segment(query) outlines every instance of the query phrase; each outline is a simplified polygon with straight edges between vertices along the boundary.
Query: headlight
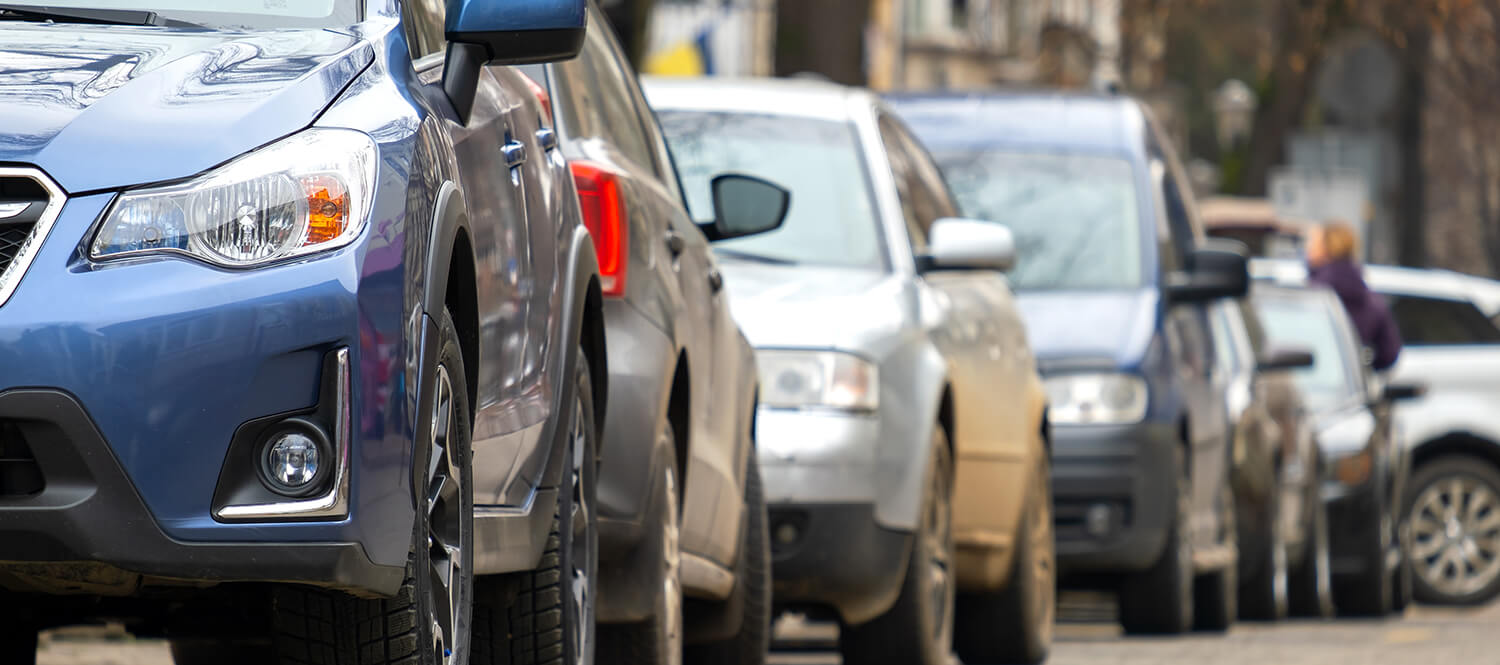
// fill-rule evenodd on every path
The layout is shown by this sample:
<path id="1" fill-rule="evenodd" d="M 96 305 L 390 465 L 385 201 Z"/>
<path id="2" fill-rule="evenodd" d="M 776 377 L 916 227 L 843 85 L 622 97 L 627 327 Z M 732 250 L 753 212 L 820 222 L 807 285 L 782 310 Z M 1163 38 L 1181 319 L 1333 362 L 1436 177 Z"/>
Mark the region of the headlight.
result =
<path id="1" fill-rule="evenodd" d="M 208 173 L 176 185 L 127 192 L 118 197 L 92 243 L 91 256 L 96 259 L 160 252 L 187 254 L 223 267 L 246 267 L 343 246 L 359 234 L 369 214 L 375 183 L 376 145 L 365 133 L 339 129 L 311 129 L 250 153 Z"/>
<path id="2" fill-rule="evenodd" d="M 1045 380 L 1049 403 L 1048 412 L 1051 422 L 1062 424 L 1118 424 L 1138 422 L 1145 418 L 1148 393 L 1146 383 L 1139 377 L 1122 374 L 1075 374 L 1050 377 Z"/>
<path id="3" fill-rule="evenodd" d="M 872 411 L 878 408 L 878 367 L 859 357 L 840 352 L 767 350 L 757 352 L 761 383 L 761 405 L 780 408 L 800 408 L 817 407 L 861 411 Z"/>

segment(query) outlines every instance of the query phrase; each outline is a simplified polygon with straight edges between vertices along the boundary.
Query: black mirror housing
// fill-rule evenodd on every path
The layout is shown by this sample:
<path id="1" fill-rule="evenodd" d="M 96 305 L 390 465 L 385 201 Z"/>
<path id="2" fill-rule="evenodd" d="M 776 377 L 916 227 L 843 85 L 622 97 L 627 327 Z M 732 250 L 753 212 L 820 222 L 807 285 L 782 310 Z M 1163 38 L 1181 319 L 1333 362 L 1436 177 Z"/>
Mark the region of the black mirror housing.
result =
<path id="1" fill-rule="evenodd" d="M 1221 239 L 1212 239 L 1189 255 L 1187 269 L 1174 272 L 1167 276 L 1166 295 L 1171 303 L 1197 303 L 1229 298 L 1239 298 L 1248 294 L 1250 284 L 1247 251 L 1244 245 L 1236 241 Z"/>
<path id="2" fill-rule="evenodd" d="M 1315 356 L 1310 350 L 1298 347 L 1280 347 L 1270 349 L 1257 364 L 1257 370 L 1261 372 L 1282 371 L 1312 367 L 1315 362 Z"/>
<path id="3" fill-rule="evenodd" d="M 791 196 L 788 190 L 772 182 L 752 176 L 740 174 L 720 174 L 713 179 L 711 185 L 715 219 L 711 224 L 701 224 L 700 226 L 710 242 L 746 237 L 769 232 L 780 228 L 784 222 L 789 209 Z"/>

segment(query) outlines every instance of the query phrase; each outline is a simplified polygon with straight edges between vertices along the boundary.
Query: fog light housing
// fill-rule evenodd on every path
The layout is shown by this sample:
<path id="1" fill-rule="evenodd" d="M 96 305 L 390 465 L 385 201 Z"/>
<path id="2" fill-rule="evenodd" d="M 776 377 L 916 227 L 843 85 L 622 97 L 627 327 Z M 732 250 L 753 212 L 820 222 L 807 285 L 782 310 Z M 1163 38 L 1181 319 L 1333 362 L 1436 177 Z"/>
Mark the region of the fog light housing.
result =
<path id="1" fill-rule="evenodd" d="M 259 456 L 261 481 L 273 492 L 287 497 L 302 497 L 313 493 L 321 488 L 334 461 L 326 438 L 318 427 L 304 421 L 292 420 L 272 430 L 262 444 Z"/>

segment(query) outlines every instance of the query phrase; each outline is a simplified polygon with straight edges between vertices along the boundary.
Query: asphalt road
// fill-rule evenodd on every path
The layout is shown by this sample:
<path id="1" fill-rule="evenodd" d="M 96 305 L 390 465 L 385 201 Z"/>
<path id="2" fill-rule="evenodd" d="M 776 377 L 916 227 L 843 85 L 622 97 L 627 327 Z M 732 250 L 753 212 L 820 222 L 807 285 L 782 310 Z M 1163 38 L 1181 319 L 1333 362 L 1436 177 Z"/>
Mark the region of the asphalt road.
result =
<path id="1" fill-rule="evenodd" d="M 1488 665 L 1500 662 L 1500 605 L 1476 609 L 1413 608 L 1403 617 L 1377 621 L 1290 622 L 1274 625 L 1240 623 L 1226 636 L 1191 636 L 1179 638 L 1123 638 L 1114 624 L 1104 622 L 1097 599 L 1066 599 L 1050 665 L 1266 665 L 1434 665 L 1441 664 Z M 172 665 L 165 645 L 155 642 L 62 635 L 46 636 L 39 661 L 43 665 Z M 780 650 L 772 656 L 773 665 L 839 665 L 838 657 L 822 647 L 836 637 L 836 629 L 829 626 L 791 625 L 780 632 L 801 641 L 797 651 Z"/>

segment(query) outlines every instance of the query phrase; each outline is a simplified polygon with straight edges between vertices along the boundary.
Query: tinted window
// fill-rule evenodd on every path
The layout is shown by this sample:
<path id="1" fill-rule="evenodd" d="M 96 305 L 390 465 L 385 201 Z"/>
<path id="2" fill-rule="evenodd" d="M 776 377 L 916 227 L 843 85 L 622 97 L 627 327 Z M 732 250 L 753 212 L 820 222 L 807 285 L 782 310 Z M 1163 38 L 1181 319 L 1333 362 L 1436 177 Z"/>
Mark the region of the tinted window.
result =
<path id="1" fill-rule="evenodd" d="M 673 152 L 691 215 L 701 223 L 715 218 L 709 183 L 714 176 L 728 172 L 759 176 L 791 190 L 790 206 L 784 225 L 774 232 L 715 244 L 728 259 L 749 254 L 790 262 L 885 269 L 881 232 L 861 152 L 852 126 L 847 123 L 785 116 L 701 112 L 661 111 L 657 116 Z"/>
<path id="2" fill-rule="evenodd" d="M 900 129 L 893 119 L 883 115 L 879 120 L 879 131 L 889 167 L 892 173 L 912 249 L 916 253 L 925 252 L 931 224 L 936 218 L 931 203 L 931 197 L 923 195 L 923 186 L 918 176 L 915 155 L 909 152 L 905 143 L 900 138 Z"/>
<path id="3" fill-rule="evenodd" d="M 1093 156 L 970 150 L 940 152 L 935 155 L 965 216 L 1004 223 L 1016 237 L 1018 262 L 1009 279 L 1017 290 L 1052 289 L 1099 289 L 1136 287 L 1143 283 L 1139 207 L 1131 164 L 1120 159 Z"/>
<path id="4" fill-rule="evenodd" d="M 1166 253 L 1166 246 L 1162 247 L 1164 255 L 1170 256 L 1173 264 L 1182 265 L 1185 257 L 1193 250 L 1194 237 L 1190 215 L 1180 187 L 1171 170 L 1164 167 L 1159 182 L 1161 190 L 1162 202 L 1171 237 L 1171 254 Z"/>
<path id="5" fill-rule="evenodd" d="M 1404 344 L 1417 346 L 1495 344 L 1500 342 L 1500 330 L 1471 302 L 1411 296 L 1389 296 L 1392 311 L 1396 319 Z"/>
<path id="6" fill-rule="evenodd" d="M 574 100 L 570 113 L 591 116 L 580 127 L 589 127 L 584 131 L 572 130 L 575 136 L 596 136 L 607 139 L 627 157 L 639 165 L 654 169 L 655 163 L 641 121 L 641 111 L 634 98 L 631 82 L 625 77 L 632 76 L 613 45 L 613 31 L 591 12 L 585 45 L 575 62 L 565 66 L 570 82 L 568 93 Z"/>
<path id="7" fill-rule="evenodd" d="M 1307 348 L 1314 354 L 1313 367 L 1296 370 L 1294 374 L 1298 385 L 1310 402 L 1323 407 L 1337 403 L 1354 393 L 1353 342 L 1339 326 L 1335 316 L 1344 316 L 1343 311 L 1335 311 L 1323 298 L 1255 297 L 1255 307 L 1271 343 Z"/>

